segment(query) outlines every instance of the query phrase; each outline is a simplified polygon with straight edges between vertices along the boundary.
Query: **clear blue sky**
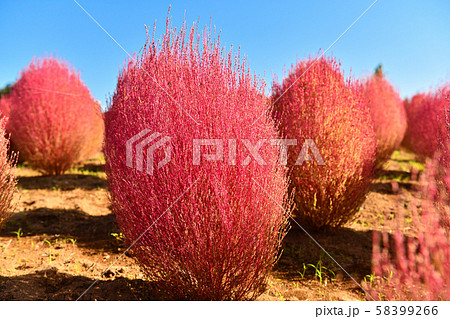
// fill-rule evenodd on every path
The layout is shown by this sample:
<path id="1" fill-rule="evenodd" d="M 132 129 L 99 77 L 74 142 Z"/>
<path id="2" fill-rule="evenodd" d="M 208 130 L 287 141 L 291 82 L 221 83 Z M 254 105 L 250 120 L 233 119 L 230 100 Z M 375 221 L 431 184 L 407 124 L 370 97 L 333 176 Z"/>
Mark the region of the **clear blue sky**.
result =
<path id="1" fill-rule="evenodd" d="M 146 36 L 144 25 L 152 26 L 157 20 L 157 37 L 164 33 L 167 11 L 170 4 L 173 26 L 181 26 L 185 12 L 188 25 L 200 18 L 201 27 L 211 22 L 221 32 L 222 44 L 229 48 L 231 44 L 241 47 L 241 52 L 247 56 L 252 70 L 264 76 L 270 87 L 273 72 L 281 78 L 284 66 L 290 67 L 298 58 L 302 59 L 329 47 L 348 26 L 371 4 L 373 0 L 335 1 L 232 1 L 105 1 L 76 0 L 129 52 L 137 52 L 145 44 Z M 351 71 L 357 77 L 369 73 L 381 62 L 390 81 L 399 89 L 403 98 L 450 80 L 450 1 L 394 0 L 380 0 L 328 51 L 340 59 L 347 74 Z M 104 106 L 109 96 L 113 94 L 118 73 L 127 56 L 72 0 L 23 0 L 19 1 L 2 0 L 0 4 L 0 87 L 15 81 L 19 71 L 31 61 L 32 57 L 51 54 L 64 58 L 79 70 L 82 78 L 93 94 Z"/>

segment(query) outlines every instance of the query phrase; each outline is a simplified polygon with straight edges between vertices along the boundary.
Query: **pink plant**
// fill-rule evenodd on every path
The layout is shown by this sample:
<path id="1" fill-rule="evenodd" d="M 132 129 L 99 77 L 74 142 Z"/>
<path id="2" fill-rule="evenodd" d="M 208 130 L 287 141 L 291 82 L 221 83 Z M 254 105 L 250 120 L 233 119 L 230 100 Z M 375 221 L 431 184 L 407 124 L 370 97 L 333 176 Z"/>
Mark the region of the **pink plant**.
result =
<path id="1" fill-rule="evenodd" d="M 101 144 L 95 134 L 99 134 L 97 127 L 102 119 L 99 105 L 94 101 L 87 87 L 80 79 L 79 74 L 66 63 L 51 57 L 33 60 L 30 64 L 21 74 L 10 93 L 13 105 L 7 129 L 11 134 L 12 142 L 22 158 L 34 168 L 49 174 L 61 174 L 72 167 L 75 163 L 83 159 L 96 148 L 100 150 Z M 91 144 L 95 138 L 95 148 Z"/>
<path id="2" fill-rule="evenodd" d="M 363 80 L 362 86 L 364 95 L 370 108 L 371 116 L 373 120 L 375 134 L 377 145 L 377 168 L 380 169 L 385 162 L 389 159 L 395 149 L 399 147 L 403 139 L 407 126 L 407 122 L 406 115 L 402 100 L 399 95 L 386 78 L 381 70 L 372 76 Z"/>
<path id="3" fill-rule="evenodd" d="M 447 102 L 445 98 L 445 93 L 449 88 L 443 87 L 424 95 L 419 95 L 413 98 L 412 102 L 407 105 L 406 110 L 408 119 L 407 140 L 408 147 L 418 155 L 421 159 L 432 158 L 434 154 L 439 147 L 442 140 L 447 133 L 445 121 L 447 116 L 446 112 L 447 108 Z"/>
<path id="4" fill-rule="evenodd" d="M 7 119 L 9 118 L 11 109 L 11 98 L 9 95 L 5 95 L 0 97 L 0 117 L 4 117 Z"/>
<path id="5" fill-rule="evenodd" d="M 321 58 L 299 62 L 290 72 L 282 84 L 275 84 L 273 88 L 274 93 L 272 98 L 274 102 L 272 113 L 278 125 L 280 135 L 284 138 L 297 140 L 297 146 L 290 146 L 288 162 L 291 183 L 290 188 L 293 193 L 295 204 L 294 218 L 304 227 L 318 230 L 335 228 L 343 225 L 356 213 L 364 200 L 373 179 L 376 145 L 372 122 L 368 108 L 364 101 L 358 84 L 349 79 L 345 79 L 335 58 Z M 326 164 L 322 167 L 315 161 L 306 162 L 301 165 L 294 164 L 305 139 L 313 139 Z"/>
<path id="6" fill-rule="evenodd" d="M 11 207 L 11 203 L 15 189 L 16 182 L 15 173 L 15 157 L 14 155 L 10 157 L 8 154 L 8 141 L 5 136 L 5 119 L 0 117 L 0 229 L 8 220 L 12 212 Z"/>
<path id="7" fill-rule="evenodd" d="M 185 25 L 179 30 L 172 28 L 168 19 L 164 37 L 161 42 L 147 41 L 142 53 L 134 62 L 130 61 L 119 75 L 117 87 L 105 117 L 106 136 L 105 141 L 106 171 L 110 187 L 113 209 L 120 227 L 135 257 L 165 299 L 218 300 L 253 299 L 263 291 L 267 276 L 277 259 L 281 243 L 287 228 L 287 216 L 279 205 L 284 205 L 286 181 L 283 172 L 276 165 L 277 149 L 270 146 L 261 148 L 259 153 L 267 165 L 260 165 L 253 159 L 246 165 L 241 165 L 249 153 L 241 145 L 241 139 L 248 139 L 253 146 L 261 139 L 275 138 L 276 134 L 269 119 L 263 118 L 251 125 L 268 107 L 264 97 L 262 84 L 232 52 L 226 53 L 206 28 L 201 36 L 194 25 L 189 33 Z M 127 166 L 126 155 L 126 141 L 146 129 L 151 133 L 159 133 L 171 140 L 165 144 L 172 149 L 170 162 L 149 174 Z M 208 161 L 201 155 L 199 166 L 193 163 L 193 139 L 216 139 L 224 142 L 224 154 L 236 153 L 235 162 L 226 155 L 222 161 Z M 201 146 L 202 154 L 214 154 L 218 149 L 213 146 Z M 165 157 L 161 148 L 155 155 L 155 164 Z M 137 159 L 137 150 L 133 148 L 133 164 Z M 149 164 L 144 159 L 143 168 Z"/>
<path id="8" fill-rule="evenodd" d="M 413 150 L 413 146 L 411 144 L 411 131 L 414 127 L 415 123 L 414 124 L 415 117 L 423 102 L 426 97 L 426 93 L 420 93 L 415 95 L 410 99 L 404 99 L 404 106 L 407 118 L 407 127 L 402 144 L 404 146 L 410 150 Z"/>

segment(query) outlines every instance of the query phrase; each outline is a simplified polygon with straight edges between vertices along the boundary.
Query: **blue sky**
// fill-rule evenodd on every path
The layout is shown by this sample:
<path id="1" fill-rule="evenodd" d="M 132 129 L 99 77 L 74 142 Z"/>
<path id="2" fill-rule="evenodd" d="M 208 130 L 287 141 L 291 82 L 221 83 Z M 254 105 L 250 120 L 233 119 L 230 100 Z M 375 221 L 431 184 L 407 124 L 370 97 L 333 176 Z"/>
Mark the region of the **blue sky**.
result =
<path id="1" fill-rule="evenodd" d="M 330 46 L 374 0 L 334 1 L 183 1 L 100 1 L 77 0 L 129 53 L 136 52 L 144 45 L 146 38 L 144 25 L 152 26 L 157 20 L 157 38 L 164 33 L 166 16 L 170 4 L 173 26 L 181 26 L 185 12 L 188 25 L 199 19 L 202 27 L 211 21 L 221 33 L 222 44 L 228 48 L 232 45 L 241 47 L 241 52 L 247 56 L 252 71 L 262 75 L 270 86 L 273 73 L 282 78 L 284 66 L 289 67 L 295 62 Z M 328 52 L 341 60 L 344 70 L 358 77 L 371 72 L 381 62 L 388 77 L 404 98 L 450 80 L 450 1 L 379 0 Z M 81 78 L 89 87 L 94 96 L 105 106 L 108 98 L 113 94 L 118 73 L 127 57 L 126 53 L 113 41 L 71 0 L 40 1 L 28 0 L 16 1 L 2 0 L 0 7 L 0 87 L 15 81 L 20 70 L 31 62 L 32 56 L 54 55 L 65 59 L 81 72 Z"/>

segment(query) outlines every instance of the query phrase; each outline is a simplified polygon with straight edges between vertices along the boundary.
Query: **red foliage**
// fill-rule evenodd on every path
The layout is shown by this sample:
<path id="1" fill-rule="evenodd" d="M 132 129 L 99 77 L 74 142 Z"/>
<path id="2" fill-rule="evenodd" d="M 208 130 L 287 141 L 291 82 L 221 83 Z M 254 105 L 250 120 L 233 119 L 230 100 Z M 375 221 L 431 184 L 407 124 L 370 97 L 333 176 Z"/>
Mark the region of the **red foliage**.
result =
<path id="1" fill-rule="evenodd" d="M 412 121 L 416 118 L 414 118 L 421 106 L 421 105 L 426 97 L 426 93 L 421 93 L 413 96 L 410 101 L 409 99 L 404 99 L 404 106 L 407 117 L 407 127 L 402 144 L 404 146 L 410 150 L 414 150 L 411 144 L 411 130 L 414 126 L 416 124 Z"/>
<path id="2" fill-rule="evenodd" d="M 11 98 L 9 95 L 5 95 L 0 97 L 0 116 L 4 117 L 7 119 L 9 118 L 11 109 Z"/>
<path id="3" fill-rule="evenodd" d="M 15 173 L 15 157 L 14 155 L 10 157 L 8 154 L 8 141 L 5 137 L 5 119 L 1 118 L 0 121 L 0 230 L 7 221 L 12 213 L 11 206 L 11 202 L 15 189 L 16 182 Z"/>
<path id="4" fill-rule="evenodd" d="M 166 299 L 228 300 L 252 299 L 262 292 L 268 273 L 276 262 L 281 242 L 286 232 L 287 216 L 279 205 L 283 205 L 286 185 L 283 171 L 276 167 L 277 151 L 273 146 L 265 147 L 259 152 L 268 165 L 259 165 L 253 160 L 246 166 L 240 165 L 248 153 L 241 148 L 240 139 L 249 139 L 254 146 L 259 139 L 275 138 L 276 134 L 270 121 L 263 119 L 251 125 L 268 107 L 264 99 L 263 86 L 249 72 L 244 63 L 230 53 L 225 54 L 218 41 L 213 41 L 207 29 L 200 37 L 194 27 L 188 33 L 184 25 L 181 30 L 172 29 L 168 21 L 166 32 L 162 42 L 148 42 L 135 63 L 129 62 L 119 76 L 117 88 L 105 117 L 106 135 L 105 142 L 106 170 L 110 187 L 113 210 L 128 244 L 135 243 L 132 247 L 133 254 L 160 292 Z M 126 141 L 145 129 L 170 137 L 172 149 L 171 162 L 150 174 L 143 173 L 126 166 Z M 211 162 L 202 158 L 200 165 L 193 165 L 193 139 L 211 139 L 225 140 L 224 154 L 229 154 L 228 139 L 235 139 L 238 145 L 236 165 L 230 165 L 227 155 L 223 161 Z M 214 153 L 214 147 L 205 147 L 201 153 Z"/>
<path id="5" fill-rule="evenodd" d="M 49 174 L 62 174 L 76 163 L 92 153 L 94 148 L 100 150 L 101 144 L 95 135 L 99 133 L 98 126 L 104 124 L 98 124 L 102 119 L 99 105 L 94 101 L 87 87 L 80 79 L 79 75 L 66 63 L 52 57 L 33 60 L 21 74 L 10 93 L 14 107 L 12 108 L 7 130 L 11 133 L 12 142 L 19 153 L 21 158 L 27 161 L 34 168 Z M 98 145 L 92 146 L 93 141 Z"/>
<path id="6" fill-rule="evenodd" d="M 406 115 L 402 100 L 388 80 L 384 77 L 383 73 L 379 72 L 368 78 L 363 81 L 362 86 L 364 95 L 370 108 L 370 111 L 374 126 L 375 135 L 377 143 L 377 168 L 380 168 L 390 157 L 395 149 L 399 147 L 403 139 L 407 126 L 407 122 Z"/>
<path id="7" fill-rule="evenodd" d="M 364 101 L 360 91 L 360 86 L 349 79 L 345 79 L 334 58 L 311 59 L 298 63 L 281 85 L 275 83 L 273 99 L 275 103 L 272 113 L 278 124 L 280 135 L 284 138 L 297 139 L 297 146 L 290 147 L 288 163 L 291 179 L 290 189 L 293 190 L 296 207 L 294 213 L 296 220 L 304 227 L 312 229 L 327 229 L 339 227 L 348 221 L 358 210 L 364 200 L 374 176 L 374 166 L 376 145 L 372 122 L 368 108 Z M 313 139 L 325 162 L 325 166 L 320 166 L 313 162 L 307 162 L 302 165 L 294 165 L 305 139 Z"/>
<path id="8" fill-rule="evenodd" d="M 448 107 L 444 92 L 448 92 L 448 88 L 443 87 L 427 94 L 416 95 L 411 102 L 406 102 L 406 109 L 408 120 L 408 126 L 405 144 L 421 158 L 432 158 L 447 133 L 446 122 L 446 118 L 449 114 L 446 114 Z"/>

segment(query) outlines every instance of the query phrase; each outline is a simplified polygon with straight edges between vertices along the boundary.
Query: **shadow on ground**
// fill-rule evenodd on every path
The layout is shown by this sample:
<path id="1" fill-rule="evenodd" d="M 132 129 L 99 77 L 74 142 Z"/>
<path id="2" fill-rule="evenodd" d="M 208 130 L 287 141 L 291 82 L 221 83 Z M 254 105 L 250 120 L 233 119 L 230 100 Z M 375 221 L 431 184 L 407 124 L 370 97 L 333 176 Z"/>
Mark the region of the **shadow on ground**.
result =
<path id="1" fill-rule="evenodd" d="M 79 169 L 88 171 L 93 172 L 105 172 L 105 164 L 94 164 L 88 163 L 79 167 Z"/>
<path id="2" fill-rule="evenodd" d="M 392 195 L 397 194 L 398 190 L 395 193 L 393 184 L 390 182 L 376 182 L 371 185 L 370 191 L 382 194 Z M 407 182 L 394 182 L 398 185 L 398 189 L 404 189 L 410 191 L 417 191 L 418 187 L 418 185 L 413 183 Z"/>
<path id="3" fill-rule="evenodd" d="M 298 226 L 293 225 L 286 237 L 283 244 L 283 253 L 274 270 L 278 276 L 284 279 L 299 281 L 303 278 L 314 278 L 316 273 L 315 268 L 307 264 L 312 264 L 317 267 L 320 260 L 322 267 L 326 268 L 321 270 L 324 277 L 346 281 L 351 280 L 333 260 L 306 234 L 298 227 Z M 330 233 L 309 233 L 350 275 L 356 279 L 358 283 L 367 275 L 371 274 L 372 238 L 372 231 L 358 231 L 348 228 L 342 228 Z"/>
<path id="4" fill-rule="evenodd" d="M 107 188 L 107 184 L 105 180 L 96 176 L 79 174 L 64 174 L 66 175 L 53 176 L 49 175 L 43 176 L 34 176 L 18 177 L 18 187 L 22 189 L 26 189 L 30 190 L 37 189 L 59 190 L 66 191 L 77 189 L 92 190 L 100 188 L 105 189 Z"/>
<path id="5" fill-rule="evenodd" d="M 384 169 L 379 172 L 379 178 L 383 178 L 387 180 L 391 180 L 406 181 L 411 179 L 411 173 L 407 171 L 397 170 L 386 170 Z"/>
<path id="6" fill-rule="evenodd" d="M 120 231 L 116 223 L 115 216 L 112 214 L 97 216 L 90 215 L 80 210 L 69 210 L 59 209 L 40 208 L 33 210 L 25 211 L 14 214 L 1 232 L 0 236 L 7 237 L 16 236 L 13 232 L 17 231 L 20 227 L 24 237 L 29 236 L 44 235 L 59 235 L 68 238 L 76 239 L 79 246 L 84 247 L 116 251 L 120 247 L 122 247 L 122 243 L 110 235 L 113 233 L 119 233 Z"/>
<path id="7" fill-rule="evenodd" d="M 20 276 L 6 277 L 0 276 L 0 300 L 43 300 L 39 297 L 45 296 L 45 300 L 77 300 L 95 280 L 82 276 L 75 276 L 65 273 L 59 272 L 55 267 L 50 269 Z M 140 279 L 129 279 L 122 277 L 116 277 L 111 280 L 99 280 L 80 300 L 142 300 L 158 300 L 158 296 L 151 288 L 150 283 Z"/>

